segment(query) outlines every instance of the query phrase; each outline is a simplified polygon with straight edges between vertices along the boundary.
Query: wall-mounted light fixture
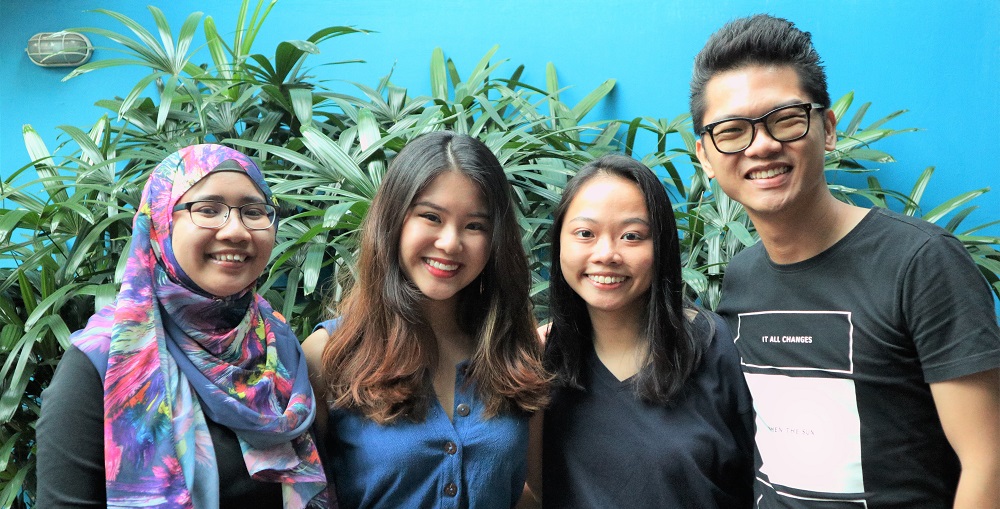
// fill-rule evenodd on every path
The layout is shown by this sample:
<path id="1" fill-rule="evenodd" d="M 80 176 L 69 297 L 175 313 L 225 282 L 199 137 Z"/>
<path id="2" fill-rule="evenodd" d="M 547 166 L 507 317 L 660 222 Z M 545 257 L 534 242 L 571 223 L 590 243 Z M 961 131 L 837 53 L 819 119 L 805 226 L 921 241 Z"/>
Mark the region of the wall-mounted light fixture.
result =
<path id="1" fill-rule="evenodd" d="M 29 39 L 26 51 L 30 59 L 34 64 L 45 67 L 78 66 L 88 61 L 93 53 L 93 46 L 87 37 L 78 33 L 62 31 L 58 32 L 46 32 L 35 34 Z"/>

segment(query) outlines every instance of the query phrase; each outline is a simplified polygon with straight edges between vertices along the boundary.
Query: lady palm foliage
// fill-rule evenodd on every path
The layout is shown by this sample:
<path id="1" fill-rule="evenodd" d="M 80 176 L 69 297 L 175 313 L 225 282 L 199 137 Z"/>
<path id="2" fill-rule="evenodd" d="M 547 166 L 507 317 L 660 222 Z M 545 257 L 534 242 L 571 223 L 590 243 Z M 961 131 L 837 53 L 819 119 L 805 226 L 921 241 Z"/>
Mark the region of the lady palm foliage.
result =
<path id="1" fill-rule="evenodd" d="M 110 111 L 87 130 L 62 126 L 62 142 L 52 153 L 29 125 L 23 130 L 30 161 L 0 183 L 0 259 L 13 261 L 15 269 L 0 269 L 0 507 L 29 505 L 34 497 L 34 422 L 39 415 L 40 399 L 72 331 L 83 327 L 88 316 L 115 297 L 141 186 L 152 167 L 176 149 L 193 143 L 220 142 L 256 157 L 283 207 L 277 245 L 261 290 L 302 336 L 327 313 L 323 301 L 350 283 L 358 229 L 390 159 L 412 136 L 446 128 L 478 137 L 497 154 L 513 186 L 525 248 L 531 259 L 536 313 L 544 320 L 550 217 L 566 181 L 583 164 L 607 152 L 623 150 L 659 172 L 676 203 L 688 296 L 713 309 L 718 302 L 724 268 L 734 254 L 757 240 L 744 211 L 704 177 L 694 156 L 694 139 L 688 117 L 591 120 L 589 114 L 614 90 L 615 80 L 607 80 L 574 105 L 565 103 L 554 65 L 547 66 L 544 85 L 522 82 L 523 66 L 513 67 L 492 49 L 465 74 L 439 49 L 430 54 L 430 95 L 414 95 L 387 76 L 373 86 L 355 82 L 353 95 L 325 89 L 306 65 L 326 56 L 321 49 L 337 36 L 368 33 L 354 27 L 332 26 L 303 39 L 280 42 L 271 56 L 253 52 L 253 43 L 276 0 L 242 1 L 232 41 L 222 40 L 212 18 L 193 12 L 175 35 L 159 9 L 149 6 L 156 32 L 116 12 L 98 10 L 122 24 L 123 32 L 86 28 L 76 29 L 109 38 L 123 57 L 86 64 L 66 77 L 121 66 L 138 66 L 150 70 L 124 96 L 97 103 Z M 986 189 L 968 192 L 924 213 L 919 204 L 933 169 L 927 169 L 909 194 L 883 189 L 872 174 L 865 188 L 830 186 L 840 199 L 901 207 L 905 212 L 941 222 L 964 242 L 1000 297 L 1000 238 L 979 234 L 987 225 L 959 228 L 974 207 L 967 205 Z M 882 127 L 902 111 L 861 127 L 868 104 L 860 106 L 846 126 L 838 126 L 839 145 L 827 157 L 828 171 L 872 172 L 871 166 L 892 161 L 892 157 L 871 147 L 877 140 L 909 131 Z M 209 59 L 203 62 L 191 43 L 201 27 Z M 838 118 L 845 118 L 854 98 L 848 93 L 833 106 Z M 323 59 L 322 64 L 358 62 Z"/>

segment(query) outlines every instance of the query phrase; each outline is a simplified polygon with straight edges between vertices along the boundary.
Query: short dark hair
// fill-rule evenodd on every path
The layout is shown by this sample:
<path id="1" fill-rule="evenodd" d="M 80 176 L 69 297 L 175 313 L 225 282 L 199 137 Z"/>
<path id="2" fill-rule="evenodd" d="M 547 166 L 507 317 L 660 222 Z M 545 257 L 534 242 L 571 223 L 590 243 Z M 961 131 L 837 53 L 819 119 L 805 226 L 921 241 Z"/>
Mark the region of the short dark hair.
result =
<path id="1" fill-rule="evenodd" d="M 568 208 L 581 188 L 594 177 L 608 175 L 622 178 L 636 184 L 643 196 L 649 216 L 651 237 L 654 244 L 651 285 L 644 308 L 646 322 L 643 327 L 648 362 L 635 377 L 636 393 L 645 400 L 657 403 L 667 403 L 682 390 L 688 378 L 698 365 L 705 342 L 693 336 L 684 315 L 684 302 L 678 231 L 670 200 L 662 183 L 648 167 L 630 157 L 611 153 L 587 164 L 567 183 L 555 213 L 551 234 L 552 239 L 549 298 L 552 327 L 546 341 L 545 358 L 546 366 L 555 376 L 556 383 L 565 387 L 583 388 L 586 353 L 592 338 L 593 328 L 585 302 L 569 285 L 562 273 L 560 259 L 561 247 L 560 234 Z"/>
<path id="2" fill-rule="evenodd" d="M 741 18 L 729 22 L 711 36 L 695 59 L 690 88 L 690 109 L 695 132 L 701 132 L 706 106 L 704 93 L 708 81 L 717 74 L 752 66 L 780 65 L 792 67 L 798 75 L 801 87 L 809 96 L 809 100 L 830 107 L 830 98 L 827 89 L 827 78 L 820 58 L 812 43 L 811 34 L 800 30 L 790 21 L 764 14 L 760 14 L 749 17 Z"/>

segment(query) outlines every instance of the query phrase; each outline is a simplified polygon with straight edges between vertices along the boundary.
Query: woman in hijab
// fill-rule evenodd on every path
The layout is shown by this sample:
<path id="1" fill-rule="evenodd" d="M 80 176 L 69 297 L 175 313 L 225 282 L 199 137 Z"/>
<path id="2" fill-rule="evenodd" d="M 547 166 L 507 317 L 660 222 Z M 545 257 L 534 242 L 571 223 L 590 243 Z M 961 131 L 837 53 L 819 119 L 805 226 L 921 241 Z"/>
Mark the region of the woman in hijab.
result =
<path id="1" fill-rule="evenodd" d="M 38 428 L 38 507 L 161 507 L 168 508 L 281 507 L 328 507 L 324 475 L 310 431 L 316 409 L 299 342 L 283 319 L 254 289 L 267 264 L 277 231 L 276 202 L 256 165 L 245 155 L 220 145 L 195 145 L 172 154 L 154 169 L 146 184 L 136 216 L 122 285 L 115 301 L 92 316 L 86 328 L 71 335 L 72 348 L 67 351 L 44 397 Z"/>

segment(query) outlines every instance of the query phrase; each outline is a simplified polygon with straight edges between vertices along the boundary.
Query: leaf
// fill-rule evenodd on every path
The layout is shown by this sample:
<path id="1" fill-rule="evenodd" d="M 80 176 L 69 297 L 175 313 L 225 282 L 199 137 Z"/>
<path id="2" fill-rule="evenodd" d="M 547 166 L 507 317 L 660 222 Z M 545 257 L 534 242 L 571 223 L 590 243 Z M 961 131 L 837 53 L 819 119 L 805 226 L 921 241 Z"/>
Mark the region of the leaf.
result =
<path id="1" fill-rule="evenodd" d="M 37 303 L 36 297 L 32 290 L 34 289 L 28 278 L 23 265 L 15 271 L 17 275 L 18 284 L 21 294 L 22 302 L 24 306 L 26 314 L 30 315 L 36 309 Z"/>
<path id="2" fill-rule="evenodd" d="M 78 239 L 74 245 L 69 258 L 60 270 L 60 279 L 72 279 L 72 275 L 76 272 L 81 263 L 87 260 L 97 252 L 103 252 L 102 245 L 97 243 L 104 240 L 108 232 L 107 231 L 111 225 L 121 222 L 127 225 L 135 214 L 132 212 L 122 212 L 113 216 L 106 218 L 92 228 L 83 239 Z"/>
<path id="3" fill-rule="evenodd" d="M 41 138 L 31 126 L 26 124 L 22 129 L 22 133 L 25 143 L 26 148 L 42 183 L 52 202 L 61 202 L 66 201 L 67 197 L 66 191 L 62 186 L 55 183 L 59 175 L 57 170 L 52 164 L 52 158 L 47 148 Z"/>
<path id="4" fill-rule="evenodd" d="M 3 392 L 0 396 L 0 423 L 8 422 L 20 406 L 21 398 L 34 370 L 35 362 L 32 351 L 38 332 L 29 330 L 12 350 L 2 368 Z"/>
<path id="5" fill-rule="evenodd" d="M 902 212 L 903 214 L 912 216 L 916 212 L 919 203 L 934 171 L 934 166 L 929 166 L 924 170 L 915 183 L 913 188 L 909 195 L 911 202 L 906 204 Z"/>
<path id="6" fill-rule="evenodd" d="M 49 314 L 48 312 L 55 304 L 60 302 L 66 295 L 78 290 L 87 283 L 72 283 L 61 287 L 45 297 L 28 316 L 28 318 L 25 322 L 25 329 L 32 329 L 39 323 L 46 323 L 45 319 L 53 318 L 62 321 L 57 314 Z"/>
<path id="7" fill-rule="evenodd" d="M 312 121 L 313 99 L 311 90 L 304 88 L 291 88 L 289 91 L 292 107 L 296 117 L 300 121 L 302 125 L 311 125 Z"/>
<path id="8" fill-rule="evenodd" d="M 833 111 L 838 122 L 843 118 L 853 101 L 854 96 L 854 92 L 850 91 L 832 104 L 829 108 Z"/>
<path id="9" fill-rule="evenodd" d="M 755 244 L 756 240 L 750 232 L 746 228 L 743 223 L 736 221 L 732 221 L 725 223 L 728 230 L 733 233 L 736 237 L 745 247 L 749 247 Z"/>
<path id="10" fill-rule="evenodd" d="M 0 448 L 0 472 L 3 472 L 7 470 L 8 463 L 15 445 L 21 439 L 22 432 L 18 432 L 11 435 L 7 440 Z M 4 507 L 10 507 L 5 505 Z"/>
<path id="11" fill-rule="evenodd" d="M 373 198 L 376 190 L 374 183 L 370 181 L 354 159 L 338 145 L 309 126 L 303 126 L 303 140 L 308 148 L 327 166 L 337 170 L 340 174 L 366 197 Z"/>
<path id="12" fill-rule="evenodd" d="M 443 51 L 438 46 L 432 51 L 430 72 L 432 97 L 441 101 L 448 101 L 447 80 L 447 72 L 445 66 Z"/>
<path id="13" fill-rule="evenodd" d="M 0 218 L 0 244 L 5 245 L 10 242 L 11 236 L 14 230 L 20 228 L 30 227 L 30 225 L 22 223 L 22 219 L 33 216 L 27 209 L 14 209 L 12 210 L 0 210 L 1 215 Z"/>
<path id="14" fill-rule="evenodd" d="M 705 292 L 708 288 L 709 279 L 706 275 L 694 269 L 686 267 L 682 267 L 682 278 L 685 284 L 689 286 L 697 293 Z"/>
<path id="15" fill-rule="evenodd" d="M 929 222 L 935 223 L 944 216 L 964 205 L 970 201 L 990 190 L 987 188 L 982 188 L 980 189 L 963 193 L 946 201 L 925 214 L 922 218 Z"/>
<path id="16" fill-rule="evenodd" d="M 612 91 L 616 83 L 615 79 L 609 79 L 604 82 L 580 101 L 571 111 L 572 116 L 579 122 L 599 103 Z"/>
<path id="17" fill-rule="evenodd" d="M 13 316 L 20 323 L 6 323 L 0 330 L 0 353 L 5 354 L 9 354 L 17 344 L 17 342 L 21 339 L 23 331 L 23 322 L 20 322 L 20 318 L 15 314 L 4 313 L 8 316 Z M 0 468 L 0 472 L 4 471 Z"/>
<path id="18" fill-rule="evenodd" d="M 845 129 L 844 134 L 846 136 L 853 136 L 858 130 L 860 123 L 871 104 L 870 102 L 866 102 L 859 107 L 847 128 Z"/>
<path id="19" fill-rule="evenodd" d="M 320 271 L 322 267 L 326 252 L 326 246 L 323 244 L 315 243 L 310 245 L 306 249 L 306 256 L 302 266 L 303 280 L 302 284 L 304 295 L 310 295 L 315 291 L 319 278 Z"/>
<path id="20" fill-rule="evenodd" d="M 204 21 L 203 28 L 206 40 L 206 45 L 213 61 L 215 70 L 219 73 L 220 78 L 227 81 L 233 78 L 233 68 L 228 61 L 225 49 L 225 44 L 220 37 L 216 26 L 214 20 L 211 16 L 207 16 Z M 244 2 L 243 9 L 246 7 Z"/>
<path id="21" fill-rule="evenodd" d="M 7 483 L 0 495 L 0 507 L 13 507 L 15 501 L 20 494 L 26 477 L 29 472 L 34 472 L 35 459 L 31 458 L 26 463 L 21 465 L 16 471 L 11 479 Z"/>

